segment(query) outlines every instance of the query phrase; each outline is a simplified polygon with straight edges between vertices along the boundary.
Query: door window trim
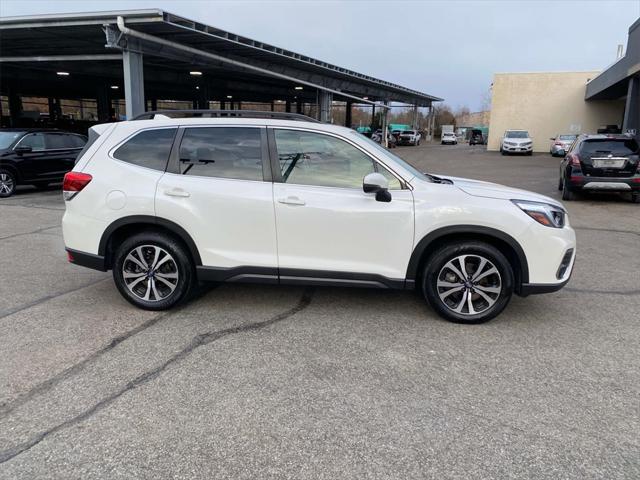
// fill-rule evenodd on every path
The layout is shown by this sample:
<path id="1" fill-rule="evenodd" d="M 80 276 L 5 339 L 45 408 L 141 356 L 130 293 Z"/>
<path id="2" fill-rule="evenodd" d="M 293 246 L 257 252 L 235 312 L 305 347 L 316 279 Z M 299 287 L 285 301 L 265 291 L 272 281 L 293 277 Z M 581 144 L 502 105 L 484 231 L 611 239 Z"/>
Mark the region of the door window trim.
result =
<path id="1" fill-rule="evenodd" d="M 345 137 L 329 132 L 308 128 L 281 126 L 268 126 L 267 131 L 270 161 L 271 169 L 273 173 L 273 182 L 288 185 L 292 185 L 310 187 L 331 188 L 343 190 L 362 190 L 362 187 L 338 187 L 327 185 L 311 185 L 291 183 L 283 181 L 282 176 L 275 138 L 275 130 L 289 130 L 305 132 L 324 135 L 336 138 L 345 142 L 365 154 L 373 163 L 375 168 L 380 167 L 386 170 L 399 181 L 402 190 L 412 190 L 411 185 L 384 163 L 360 146 Z"/>
<path id="2" fill-rule="evenodd" d="M 175 137 L 169 158 L 169 161 L 166 169 L 166 173 L 181 175 L 180 168 L 180 146 L 186 130 L 193 128 L 251 128 L 260 129 L 260 142 L 262 174 L 262 180 L 253 180 L 225 177 L 188 175 L 188 177 L 215 180 L 225 180 L 249 182 L 273 182 L 272 169 L 269 160 L 269 151 L 267 143 L 267 133 L 266 126 L 261 125 L 215 124 L 197 124 L 195 125 L 182 125 L 178 127 L 178 131 Z"/>

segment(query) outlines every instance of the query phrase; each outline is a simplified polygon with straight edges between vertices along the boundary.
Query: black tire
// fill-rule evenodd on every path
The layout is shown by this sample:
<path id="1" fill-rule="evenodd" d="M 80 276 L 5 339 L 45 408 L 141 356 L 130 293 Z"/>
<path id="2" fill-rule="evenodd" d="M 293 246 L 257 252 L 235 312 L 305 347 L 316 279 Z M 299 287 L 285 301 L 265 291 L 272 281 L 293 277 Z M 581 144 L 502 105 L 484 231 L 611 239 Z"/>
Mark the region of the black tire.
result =
<path id="1" fill-rule="evenodd" d="M 441 142 L 441 145 L 444 145 L 445 143 L 446 142 Z"/>
<path id="2" fill-rule="evenodd" d="M 508 153 L 504 150 L 501 150 L 501 154 L 504 156 L 508 155 L 506 154 Z"/>
<path id="3" fill-rule="evenodd" d="M 631 202 L 634 203 L 640 203 L 640 192 L 636 193 L 635 192 L 631 194 Z"/>
<path id="4" fill-rule="evenodd" d="M 533 152 L 531 151 L 527 152 L 528 157 L 529 156 L 532 156 Z"/>
<path id="5" fill-rule="evenodd" d="M 563 190 L 563 181 L 561 176 L 559 179 L 558 186 L 558 190 L 561 191 Z"/>
<path id="6" fill-rule="evenodd" d="M 116 286 L 123 297 L 132 304 L 142 309 L 149 310 L 168 310 L 187 298 L 193 286 L 196 282 L 194 266 L 187 249 L 181 243 L 170 236 L 162 233 L 149 231 L 139 233 L 127 239 L 117 247 L 113 265 L 113 275 Z M 124 268 L 133 275 L 140 274 L 136 270 L 144 271 L 141 264 L 136 265 L 135 260 L 140 260 L 139 251 L 143 254 L 144 265 L 149 265 L 153 260 L 155 249 L 163 250 L 171 258 L 162 263 L 166 256 L 161 253 L 156 262 L 161 264 L 152 277 L 155 281 L 147 280 L 142 280 L 132 291 L 131 284 L 142 277 L 150 278 L 143 273 L 135 277 L 127 284 L 124 277 Z M 151 290 L 148 301 L 143 298 L 143 292 Z M 133 253 L 134 261 L 126 258 Z M 177 275 L 177 279 L 172 279 L 170 275 Z M 157 278 L 162 276 L 166 281 L 162 281 Z M 168 285 L 174 285 L 173 291 Z M 155 292 L 160 293 L 156 298 Z"/>
<path id="7" fill-rule="evenodd" d="M 14 174 L 8 170 L 4 169 L 0 169 L 0 198 L 6 198 L 11 196 L 14 194 L 16 186 L 16 179 Z"/>
<path id="8" fill-rule="evenodd" d="M 421 287 L 426 300 L 437 313 L 444 319 L 455 323 L 474 324 L 487 322 L 502 312 L 509 302 L 514 291 L 514 274 L 511 266 L 503 254 L 493 246 L 479 241 L 469 241 L 449 244 L 438 249 L 427 261 L 423 271 Z M 491 265 L 487 262 L 481 272 L 474 271 L 472 267 L 478 268 L 482 258 L 493 264 L 498 273 L 481 278 L 480 283 L 487 281 L 494 281 L 493 285 L 481 285 L 482 288 L 499 289 L 499 292 L 484 293 L 495 303 L 491 304 L 478 293 L 480 285 L 468 279 L 464 279 L 468 287 L 462 286 L 451 294 L 444 300 L 440 298 L 440 293 L 447 293 L 447 287 L 438 287 L 438 281 L 444 280 L 456 282 L 447 278 L 452 272 L 447 270 L 445 265 L 463 255 L 467 256 L 465 271 L 459 273 L 471 275 L 486 273 L 491 269 Z M 478 313 L 470 313 L 464 294 L 472 295 L 472 305 L 475 309 L 479 304 Z M 462 311 L 458 313 L 445 300 L 454 303 L 461 301 Z M 439 293 L 439 288 L 446 289 Z M 481 308 L 484 303 L 486 308 Z M 443 272 L 447 272 L 443 278 Z"/>
<path id="9" fill-rule="evenodd" d="M 571 201 L 575 199 L 575 195 L 573 191 L 570 188 L 566 179 L 566 177 L 563 181 L 562 186 L 562 199 L 566 201 Z"/>

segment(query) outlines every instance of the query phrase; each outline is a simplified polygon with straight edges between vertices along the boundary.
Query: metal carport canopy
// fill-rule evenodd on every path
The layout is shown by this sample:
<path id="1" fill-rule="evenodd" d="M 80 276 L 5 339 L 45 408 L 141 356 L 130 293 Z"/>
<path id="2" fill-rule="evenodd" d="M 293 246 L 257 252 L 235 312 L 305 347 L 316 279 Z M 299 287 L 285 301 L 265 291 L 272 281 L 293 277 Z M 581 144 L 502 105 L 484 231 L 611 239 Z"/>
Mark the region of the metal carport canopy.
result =
<path id="1" fill-rule="evenodd" d="M 158 88 L 180 88 L 180 83 L 187 83 L 181 75 L 188 66 L 196 65 L 216 79 L 216 89 L 234 88 L 278 98 L 291 90 L 293 81 L 366 103 L 377 101 L 400 102 L 418 106 L 428 106 L 442 99 L 303 55 L 228 32 L 159 10 L 141 10 L 0 18 L 0 60 L 4 71 L 20 69 L 22 74 L 26 65 L 37 69 L 46 64 L 72 69 L 80 63 L 82 70 L 79 74 L 87 73 L 109 79 L 122 77 L 122 65 L 113 54 L 118 51 L 105 46 L 105 35 L 103 28 L 112 33 L 117 31 L 117 19 L 122 16 L 125 26 L 137 32 L 160 40 L 165 44 L 142 41 L 142 52 L 145 56 L 145 70 L 150 69 L 153 73 L 145 83 L 156 83 Z M 133 51 L 125 37 L 116 37 L 111 43 Z M 184 55 L 185 49 L 201 51 L 204 55 Z M 311 91 L 300 92 L 301 97 L 309 100 Z M 222 57 L 216 62 L 213 56 Z M 249 70 L 241 66 L 254 67 Z M 183 53 L 176 55 L 181 48 Z"/>

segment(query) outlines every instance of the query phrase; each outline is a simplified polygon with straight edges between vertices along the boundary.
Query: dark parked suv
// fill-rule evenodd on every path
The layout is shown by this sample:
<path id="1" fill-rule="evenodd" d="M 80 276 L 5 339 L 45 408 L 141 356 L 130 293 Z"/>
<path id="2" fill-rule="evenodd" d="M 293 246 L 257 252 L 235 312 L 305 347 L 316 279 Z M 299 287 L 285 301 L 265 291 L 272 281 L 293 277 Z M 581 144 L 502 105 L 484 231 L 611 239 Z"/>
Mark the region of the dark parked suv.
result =
<path id="1" fill-rule="evenodd" d="M 75 160 L 87 141 L 86 136 L 50 129 L 1 129 L 0 134 L 0 197 L 10 197 L 18 184 L 31 184 L 37 187 L 45 187 L 51 183 L 62 181 L 64 175 L 74 167 Z"/>
<path id="2" fill-rule="evenodd" d="M 602 191 L 630 193 L 633 202 L 640 203 L 640 150 L 637 140 L 630 135 L 624 134 L 599 134 L 595 135 L 580 135 L 574 143 L 566 156 L 561 162 L 558 188 L 562 191 L 562 200 L 572 200 L 576 191 Z"/>

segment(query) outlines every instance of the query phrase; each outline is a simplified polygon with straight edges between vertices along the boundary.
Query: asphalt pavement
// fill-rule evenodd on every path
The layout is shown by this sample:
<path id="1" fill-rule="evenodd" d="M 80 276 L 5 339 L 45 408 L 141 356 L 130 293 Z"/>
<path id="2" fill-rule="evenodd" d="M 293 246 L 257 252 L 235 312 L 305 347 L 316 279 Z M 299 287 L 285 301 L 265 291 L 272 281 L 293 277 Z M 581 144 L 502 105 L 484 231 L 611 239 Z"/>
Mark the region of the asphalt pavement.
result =
<path id="1" fill-rule="evenodd" d="M 485 325 L 455 325 L 439 319 L 416 292 L 230 284 L 205 286 L 191 303 L 165 313 L 138 311 L 119 296 L 109 274 L 76 267 L 66 262 L 60 226 L 64 205 L 57 187 L 41 192 L 25 186 L 13 198 L 0 200 L 0 479 L 189 479 L 193 478 L 240 479 L 487 479 L 491 478 L 640 479 L 640 206 L 615 195 L 584 197 L 566 204 L 578 238 L 578 255 L 572 280 L 560 293 L 514 299 L 502 315 Z M 557 160 L 544 153 L 528 157 L 503 157 L 482 147 L 426 145 L 393 150 L 419 168 L 433 173 L 482 179 L 531 190 L 557 198 Z"/>

